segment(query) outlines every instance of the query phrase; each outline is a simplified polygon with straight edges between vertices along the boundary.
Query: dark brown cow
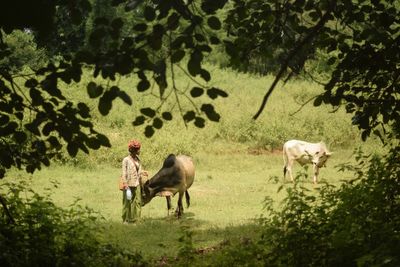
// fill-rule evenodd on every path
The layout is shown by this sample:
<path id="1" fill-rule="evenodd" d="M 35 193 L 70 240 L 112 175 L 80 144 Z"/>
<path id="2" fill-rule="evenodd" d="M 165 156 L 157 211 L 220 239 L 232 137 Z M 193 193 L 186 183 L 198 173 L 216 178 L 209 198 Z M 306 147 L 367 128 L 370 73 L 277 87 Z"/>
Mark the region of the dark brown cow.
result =
<path id="1" fill-rule="evenodd" d="M 162 167 L 154 176 L 144 183 L 142 193 L 143 206 L 146 205 L 155 196 L 167 197 L 167 207 L 169 211 L 171 207 L 171 196 L 173 196 L 177 193 L 179 193 L 178 204 L 175 213 L 179 218 L 183 213 L 183 209 L 182 200 L 184 193 L 186 198 L 187 208 L 190 204 L 190 197 L 188 191 L 194 180 L 195 171 L 193 161 L 191 157 L 184 155 L 175 156 L 174 154 L 170 154 L 165 160 Z"/>

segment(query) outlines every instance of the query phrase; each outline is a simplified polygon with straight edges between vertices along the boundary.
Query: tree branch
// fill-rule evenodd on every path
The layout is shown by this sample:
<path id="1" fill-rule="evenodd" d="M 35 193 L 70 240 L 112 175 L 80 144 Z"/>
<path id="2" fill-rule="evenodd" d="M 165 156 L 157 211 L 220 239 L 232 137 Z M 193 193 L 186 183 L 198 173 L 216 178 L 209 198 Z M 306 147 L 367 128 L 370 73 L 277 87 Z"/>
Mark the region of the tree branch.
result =
<path id="1" fill-rule="evenodd" d="M 9 218 L 9 222 L 12 224 L 16 223 L 15 222 L 15 221 L 12 216 L 6 204 L 6 202 L 4 198 L 0 195 L 0 201 L 8 218 Z"/>
<path id="2" fill-rule="evenodd" d="M 281 66 L 281 67 L 272 84 L 267 92 L 264 97 L 260 107 L 256 114 L 252 117 L 255 121 L 261 114 L 265 107 L 268 100 L 270 96 L 274 90 L 278 82 L 281 78 L 286 70 L 290 62 L 293 58 L 300 50 L 303 46 L 311 41 L 325 24 L 328 20 L 331 14 L 330 9 L 328 9 L 325 14 L 324 14 L 320 20 L 313 28 L 304 39 L 300 42 L 291 50 L 289 54 L 286 58 Z"/>

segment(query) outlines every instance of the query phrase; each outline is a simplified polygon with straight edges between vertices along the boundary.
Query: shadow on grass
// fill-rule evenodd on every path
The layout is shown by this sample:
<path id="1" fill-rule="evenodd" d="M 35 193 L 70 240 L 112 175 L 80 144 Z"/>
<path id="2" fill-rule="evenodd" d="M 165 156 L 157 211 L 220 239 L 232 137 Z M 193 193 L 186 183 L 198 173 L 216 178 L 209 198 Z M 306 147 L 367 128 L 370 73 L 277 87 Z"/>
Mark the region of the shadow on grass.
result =
<path id="1" fill-rule="evenodd" d="M 222 228 L 212 226 L 208 221 L 196 219 L 196 214 L 187 211 L 181 219 L 178 219 L 172 215 L 161 218 L 143 218 L 139 223 L 125 225 L 119 222 L 109 222 L 104 223 L 104 235 L 105 241 L 116 244 L 122 248 L 128 251 L 141 253 L 146 260 L 153 261 L 165 257 L 172 258 L 176 257 L 183 246 L 187 245 L 187 239 L 189 236 L 191 244 L 196 251 L 204 251 L 216 248 L 224 245 L 249 239 L 254 239 L 260 237 L 261 227 L 255 220 L 251 223 L 240 225 L 234 225 Z"/>

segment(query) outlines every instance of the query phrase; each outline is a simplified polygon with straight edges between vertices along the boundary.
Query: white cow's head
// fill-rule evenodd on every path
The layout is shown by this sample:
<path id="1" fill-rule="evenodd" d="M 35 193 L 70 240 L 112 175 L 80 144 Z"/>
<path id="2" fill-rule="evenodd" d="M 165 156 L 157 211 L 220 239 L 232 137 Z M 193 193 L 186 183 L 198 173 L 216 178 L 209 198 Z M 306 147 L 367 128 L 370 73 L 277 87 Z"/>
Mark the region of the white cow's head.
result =
<path id="1" fill-rule="evenodd" d="M 331 152 L 323 151 L 318 151 L 313 154 L 309 153 L 306 149 L 305 152 L 307 155 L 310 161 L 313 165 L 315 165 L 320 168 L 325 166 L 326 162 L 328 159 L 332 154 Z"/>
<path id="2" fill-rule="evenodd" d="M 313 164 L 320 168 L 325 166 L 326 162 L 331 155 L 333 153 L 324 151 L 322 152 L 316 152 L 316 154 L 313 160 Z"/>

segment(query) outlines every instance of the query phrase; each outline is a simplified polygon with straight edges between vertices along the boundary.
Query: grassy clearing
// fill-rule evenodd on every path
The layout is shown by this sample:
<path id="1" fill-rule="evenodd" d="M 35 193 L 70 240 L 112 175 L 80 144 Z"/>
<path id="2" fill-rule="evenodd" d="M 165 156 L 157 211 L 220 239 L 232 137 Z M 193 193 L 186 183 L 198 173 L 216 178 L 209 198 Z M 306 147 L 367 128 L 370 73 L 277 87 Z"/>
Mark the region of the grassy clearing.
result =
<path id="1" fill-rule="evenodd" d="M 282 155 L 278 152 L 271 153 L 267 152 L 257 154 L 241 145 L 233 149 L 227 149 L 229 145 L 225 144 L 226 150 L 206 151 L 200 152 L 193 155 L 196 165 L 196 178 L 190 192 L 192 202 L 190 208 L 186 209 L 185 217 L 179 221 L 173 216 L 167 214 L 165 198 L 156 198 L 143 208 L 142 213 L 143 219 L 138 225 L 122 225 L 120 217 L 121 211 L 121 194 L 117 188 L 117 179 L 120 169 L 111 167 L 100 167 L 89 169 L 81 169 L 68 166 L 58 166 L 43 170 L 31 176 L 32 187 L 38 190 L 53 186 L 52 179 L 56 180 L 58 185 L 54 190 L 53 198 L 55 203 L 61 206 L 71 205 L 75 199 L 81 199 L 80 203 L 96 210 L 104 217 L 105 239 L 132 251 L 140 250 L 146 258 L 153 259 L 159 258 L 163 255 L 170 257 L 176 256 L 182 244 L 178 241 L 187 228 L 192 232 L 192 241 L 196 249 L 212 247 L 227 241 L 231 242 L 245 238 L 253 238 L 260 232 L 255 220 L 263 215 L 263 201 L 267 195 L 278 203 L 285 195 L 284 189 L 280 193 L 276 192 L 281 185 L 292 186 L 291 182 L 282 184 Z M 321 170 L 321 180 L 335 184 L 340 183 L 340 179 L 352 178 L 349 173 L 339 173 L 335 166 L 350 160 L 351 151 L 343 150 L 330 160 L 328 167 Z M 305 174 L 311 175 L 311 168 L 305 169 L 295 164 L 295 173 L 302 177 L 300 183 L 307 188 L 315 189 L 310 177 L 304 178 Z M 26 175 L 17 174 L 11 175 L 6 179 L 25 179 Z M 177 197 L 172 202 L 176 206 Z M 151 169 L 152 174 L 158 169 Z M 270 178 L 277 177 L 279 181 Z"/>
<path id="2" fill-rule="evenodd" d="M 350 125 L 350 118 L 342 109 L 332 114 L 329 107 L 314 108 L 310 102 L 299 111 L 300 106 L 322 90 L 319 86 L 303 81 L 293 81 L 276 89 L 261 117 L 255 122 L 251 118 L 257 110 L 266 89 L 272 81 L 272 77 L 251 76 L 213 68 L 214 86 L 226 89 L 230 95 L 228 99 L 218 99 L 212 103 L 221 115 L 221 121 L 217 123 L 208 122 L 205 129 L 199 129 L 190 124 L 185 127 L 176 108 L 172 108 L 173 103 L 165 104 L 164 109 L 171 108 L 175 117 L 173 121 L 168 123 L 149 140 L 143 136 L 143 127 L 132 128 L 131 123 L 139 113 L 139 108 L 145 105 L 156 106 L 156 98 L 148 93 L 140 95 L 134 89 L 135 80 L 131 78 L 120 79 L 117 84 L 134 98 L 134 105 L 130 107 L 117 100 L 109 116 L 103 117 L 96 110 L 96 103 L 91 100 L 86 101 L 93 111 L 93 121 L 99 131 L 108 135 L 113 148 L 94 151 L 87 155 L 81 154 L 63 164 L 56 164 L 32 175 L 14 171 L 7 174 L 6 180 L 31 179 L 32 188 L 39 192 L 52 187 L 54 203 L 66 208 L 80 198 L 80 203 L 98 211 L 104 218 L 104 239 L 117 244 L 128 250 L 141 251 L 146 258 L 158 259 L 163 255 L 170 257 L 176 256 L 182 244 L 179 240 L 187 230 L 191 232 L 193 244 L 196 249 L 214 246 L 224 242 L 257 236 L 259 231 L 256 221 L 263 213 L 263 200 L 268 196 L 278 203 L 285 197 L 285 191 L 276 192 L 280 186 L 289 187 L 292 183 L 282 183 L 282 155 L 280 150 L 283 142 L 289 139 L 302 139 L 312 142 L 325 141 L 334 154 L 328 163 L 328 167 L 321 170 L 320 181 L 338 184 L 342 180 L 351 179 L 351 174 L 339 172 L 335 166 L 353 161 L 351 152 L 359 146 L 368 151 L 375 152 L 383 150 L 377 141 L 371 140 L 366 143 L 359 142 L 358 131 Z M 192 203 L 182 220 L 177 220 L 172 216 L 167 216 L 166 201 L 162 198 L 155 198 L 142 209 L 142 223 L 127 226 L 121 224 L 121 194 L 117 187 L 121 161 L 126 154 L 126 144 L 130 138 L 138 138 L 143 142 L 142 159 L 145 167 L 153 175 L 160 167 L 164 158 L 170 153 L 183 153 L 193 156 L 196 166 L 196 179 L 190 191 Z M 299 176 L 301 185 L 312 190 L 316 188 L 311 181 L 311 168 L 305 169 L 296 164 L 294 170 Z M 73 98 L 85 101 L 84 89 L 69 92 Z M 184 88 L 190 88 L 186 81 L 182 80 L 177 84 Z M 177 197 L 172 200 L 176 206 Z M 212 101 L 203 97 L 206 102 Z"/>

